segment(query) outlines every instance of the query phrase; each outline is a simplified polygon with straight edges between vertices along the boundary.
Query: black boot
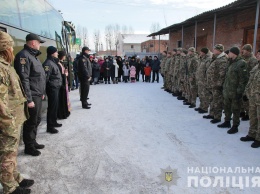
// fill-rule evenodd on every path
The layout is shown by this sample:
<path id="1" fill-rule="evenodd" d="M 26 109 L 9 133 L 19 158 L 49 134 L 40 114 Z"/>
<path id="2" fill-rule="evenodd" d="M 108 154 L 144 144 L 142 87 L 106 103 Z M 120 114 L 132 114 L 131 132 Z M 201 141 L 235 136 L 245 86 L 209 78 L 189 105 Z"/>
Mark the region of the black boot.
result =
<path id="1" fill-rule="evenodd" d="M 191 108 L 195 108 L 197 106 L 194 104 L 192 104 L 188 107 Z"/>
<path id="2" fill-rule="evenodd" d="M 210 121 L 213 125 L 214 124 L 221 122 L 222 121 L 218 119 L 214 119 Z"/>
<path id="3" fill-rule="evenodd" d="M 255 141 L 255 138 L 251 137 L 247 135 L 246 137 L 241 137 L 240 140 L 244 142 L 251 141 Z"/>
<path id="4" fill-rule="evenodd" d="M 244 121 L 248 121 L 249 120 L 249 116 L 247 115 L 244 116 L 244 118 L 243 116 L 241 120 Z"/>
<path id="5" fill-rule="evenodd" d="M 176 99 L 180 100 L 184 100 L 186 98 L 181 96 L 180 96 Z"/>
<path id="6" fill-rule="evenodd" d="M 187 102 L 188 100 L 186 98 L 182 101 L 184 102 Z"/>
<path id="7" fill-rule="evenodd" d="M 198 113 L 203 114 L 208 113 L 208 111 L 202 110 L 202 109 L 198 111 Z"/>
<path id="8" fill-rule="evenodd" d="M 57 123 L 52 126 L 54 127 L 62 127 L 62 124 Z"/>
<path id="9" fill-rule="evenodd" d="M 23 179 L 19 184 L 20 187 L 25 188 L 31 187 L 34 183 L 34 180 L 27 179 Z"/>
<path id="10" fill-rule="evenodd" d="M 28 155 L 34 156 L 38 156 L 42 153 L 41 152 L 37 150 L 34 146 L 30 146 L 32 147 L 25 147 L 24 153 Z"/>
<path id="11" fill-rule="evenodd" d="M 234 134 L 238 132 L 238 126 L 234 126 L 233 124 L 232 128 L 227 131 L 228 134 Z"/>
<path id="12" fill-rule="evenodd" d="M 204 117 L 203 115 L 203 118 L 208 119 L 214 119 L 214 116 L 209 115 L 205 115 Z"/>
<path id="13" fill-rule="evenodd" d="M 217 126 L 220 128 L 230 128 L 231 126 L 230 121 L 225 121 L 225 122 Z"/>
<path id="14" fill-rule="evenodd" d="M 260 141 L 255 140 L 251 145 L 252 148 L 259 148 L 260 146 Z"/>
<path id="15" fill-rule="evenodd" d="M 172 96 L 177 97 L 178 95 L 178 93 L 172 92 Z"/>
<path id="16" fill-rule="evenodd" d="M 47 132 L 53 134 L 55 134 L 59 132 L 58 130 L 53 127 L 47 127 Z"/>
<path id="17" fill-rule="evenodd" d="M 192 104 L 188 102 L 184 102 L 183 105 L 190 105 Z"/>
<path id="18" fill-rule="evenodd" d="M 193 110 L 197 111 L 201 110 L 201 108 L 196 108 Z"/>
<path id="19" fill-rule="evenodd" d="M 43 149 L 45 146 L 42 144 L 38 144 L 36 141 L 34 144 L 35 149 Z"/>
<path id="20" fill-rule="evenodd" d="M 9 194 L 30 194 L 31 192 L 31 190 L 30 189 L 20 188 L 22 187 L 18 187 L 11 193 Z"/>
<path id="21" fill-rule="evenodd" d="M 244 117 L 245 116 L 245 112 L 240 112 L 240 117 Z"/>

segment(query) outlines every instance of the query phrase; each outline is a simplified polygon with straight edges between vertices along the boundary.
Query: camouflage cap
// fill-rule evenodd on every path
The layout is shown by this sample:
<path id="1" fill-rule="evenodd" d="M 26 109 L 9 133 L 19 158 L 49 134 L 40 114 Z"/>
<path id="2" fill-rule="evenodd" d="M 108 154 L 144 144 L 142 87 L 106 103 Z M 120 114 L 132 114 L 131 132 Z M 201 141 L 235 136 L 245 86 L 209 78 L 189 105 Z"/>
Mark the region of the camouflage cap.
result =
<path id="1" fill-rule="evenodd" d="M 14 43 L 13 39 L 12 38 L 8 33 L 0 31 L 0 51 L 2 51 L 6 50 L 11 47 L 13 47 Z"/>
<path id="2" fill-rule="evenodd" d="M 224 51 L 224 46 L 221 44 L 216 44 L 214 47 L 214 49 L 219 51 L 222 52 Z"/>
<path id="3" fill-rule="evenodd" d="M 196 52 L 196 49 L 194 47 L 190 47 L 188 50 L 188 51 L 195 52 Z"/>
<path id="4" fill-rule="evenodd" d="M 177 52 L 178 51 L 182 52 L 182 48 L 177 48 Z"/>
<path id="5" fill-rule="evenodd" d="M 242 50 L 246 50 L 247 51 L 252 52 L 252 45 L 250 44 L 245 44 L 242 49 Z"/>

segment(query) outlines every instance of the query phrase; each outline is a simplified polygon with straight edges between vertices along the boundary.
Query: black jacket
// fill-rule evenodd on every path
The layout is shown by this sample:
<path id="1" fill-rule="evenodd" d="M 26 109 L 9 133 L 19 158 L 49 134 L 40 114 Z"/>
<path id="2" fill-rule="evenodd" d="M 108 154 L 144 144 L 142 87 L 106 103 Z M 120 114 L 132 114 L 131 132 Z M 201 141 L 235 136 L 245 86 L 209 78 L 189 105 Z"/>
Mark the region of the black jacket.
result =
<path id="1" fill-rule="evenodd" d="M 105 61 L 102 66 L 102 67 L 104 70 L 104 76 L 106 77 L 110 77 L 111 75 L 111 71 L 112 65 L 109 61 L 107 62 Z M 108 68 L 109 68 L 109 70 L 105 69 Z"/>
<path id="2" fill-rule="evenodd" d="M 43 67 L 45 71 L 46 75 L 46 87 L 59 88 L 61 87 L 62 83 L 62 78 L 61 73 L 59 67 L 59 63 L 58 65 L 59 59 L 57 58 L 55 58 L 51 56 L 47 56 L 47 58 L 43 64 Z"/>
<path id="3" fill-rule="evenodd" d="M 100 74 L 100 65 L 96 62 L 94 61 L 92 64 L 93 73 L 93 77 L 95 78 L 99 78 Z"/>
<path id="4" fill-rule="evenodd" d="M 160 62 L 157 58 L 157 60 L 153 60 L 152 66 L 152 70 L 155 71 L 159 71 L 160 67 Z"/>
<path id="5" fill-rule="evenodd" d="M 24 88 L 26 95 L 28 103 L 32 102 L 32 97 L 41 97 L 43 96 L 45 92 L 46 82 L 44 68 L 43 70 L 42 64 L 38 58 L 37 58 L 41 53 L 40 51 L 33 49 L 26 45 L 24 45 L 24 49 L 20 51 L 20 52 L 16 54 L 14 62 L 14 67 L 21 80 L 23 88 Z"/>
<path id="6" fill-rule="evenodd" d="M 80 80 L 84 81 L 89 79 L 92 75 L 92 65 L 87 56 L 85 55 L 81 55 L 78 61 L 78 76 Z"/>

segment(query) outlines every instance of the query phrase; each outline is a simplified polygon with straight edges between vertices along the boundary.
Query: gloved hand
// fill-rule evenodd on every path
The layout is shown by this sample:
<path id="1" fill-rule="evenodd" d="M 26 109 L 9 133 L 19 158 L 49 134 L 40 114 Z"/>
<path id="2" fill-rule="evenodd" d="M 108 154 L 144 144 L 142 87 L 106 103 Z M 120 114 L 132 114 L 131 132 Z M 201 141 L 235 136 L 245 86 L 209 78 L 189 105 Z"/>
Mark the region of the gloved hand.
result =
<path id="1" fill-rule="evenodd" d="M 237 94 L 236 97 L 237 100 L 239 100 L 244 96 L 241 94 Z"/>
<path id="2" fill-rule="evenodd" d="M 246 102 L 249 100 L 245 94 L 243 97 L 243 101 Z"/>

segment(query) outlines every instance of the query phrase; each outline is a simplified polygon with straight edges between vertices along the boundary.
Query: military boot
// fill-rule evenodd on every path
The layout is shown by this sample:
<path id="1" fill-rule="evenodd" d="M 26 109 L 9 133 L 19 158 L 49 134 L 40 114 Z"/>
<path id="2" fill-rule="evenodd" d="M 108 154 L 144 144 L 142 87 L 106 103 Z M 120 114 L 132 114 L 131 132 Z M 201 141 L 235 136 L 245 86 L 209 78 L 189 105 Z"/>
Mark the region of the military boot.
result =
<path id="1" fill-rule="evenodd" d="M 34 146 L 30 146 L 30 147 L 25 146 L 25 148 L 24 153 L 28 155 L 34 156 L 38 156 L 42 153 L 41 152 L 37 150 Z"/>
<path id="2" fill-rule="evenodd" d="M 240 112 L 240 117 L 244 117 L 245 116 L 245 112 Z"/>
<path id="3" fill-rule="evenodd" d="M 191 108 L 195 108 L 197 106 L 194 104 L 192 104 L 188 107 Z"/>
<path id="4" fill-rule="evenodd" d="M 259 148 L 260 146 L 260 141 L 255 140 L 251 145 L 252 148 Z"/>
<path id="5" fill-rule="evenodd" d="M 47 127 L 47 132 L 53 134 L 55 134 L 59 132 L 58 130 L 53 127 Z"/>
<path id="6" fill-rule="evenodd" d="M 214 119 L 214 116 L 208 115 L 203 116 L 204 119 Z"/>
<path id="7" fill-rule="evenodd" d="M 255 141 L 255 138 L 251 137 L 247 135 L 246 137 L 241 137 L 240 140 L 244 142 L 251 141 Z"/>
<path id="8" fill-rule="evenodd" d="M 249 117 L 246 113 L 245 116 L 243 116 L 241 120 L 244 121 L 248 121 L 249 119 Z"/>
<path id="9" fill-rule="evenodd" d="M 197 111 L 201 110 L 201 108 L 196 108 L 193 110 Z"/>
<path id="10" fill-rule="evenodd" d="M 23 179 L 19 184 L 20 187 L 22 188 L 26 188 L 30 187 L 34 184 L 34 180 L 27 179 Z"/>
<path id="11" fill-rule="evenodd" d="M 202 110 L 202 109 L 198 111 L 199 114 L 203 114 L 208 113 L 208 111 Z"/>
<path id="12" fill-rule="evenodd" d="M 221 122 L 221 120 L 219 119 L 213 119 L 210 121 L 213 125 L 214 124 Z"/>
<path id="13" fill-rule="evenodd" d="M 179 96 L 176 98 L 179 100 L 185 100 L 185 97 Z"/>
<path id="14" fill-rule="evenodd" d="M 228 134 L 234 134 L 238 132 L 238 126 L 234 125 L 233 124 L 232 128 L 227 131 Z"/>
<path id="15" fill-rule="evenodd" d="M 30 194 L 31 192 L 31 190 L 29 189 L 18 187 L 10 194 Z"/>
<path id="16" fill-rule="evenodd" d="M 191 105 L 191 102 L 190 104 L 187 100 L 187 102 L 184 102 L 183 105 Z"/>
<path id="17" fill-rule="evenodd" d="M 225 121 L 225 122 L 217 126 L 220 128 L 230 128 L 231 126 L 230 121 Z"/>

